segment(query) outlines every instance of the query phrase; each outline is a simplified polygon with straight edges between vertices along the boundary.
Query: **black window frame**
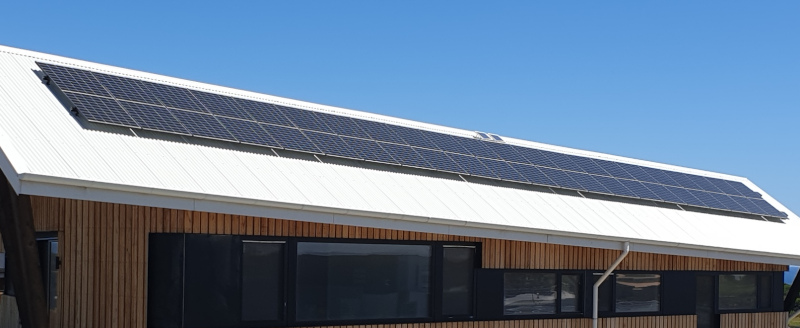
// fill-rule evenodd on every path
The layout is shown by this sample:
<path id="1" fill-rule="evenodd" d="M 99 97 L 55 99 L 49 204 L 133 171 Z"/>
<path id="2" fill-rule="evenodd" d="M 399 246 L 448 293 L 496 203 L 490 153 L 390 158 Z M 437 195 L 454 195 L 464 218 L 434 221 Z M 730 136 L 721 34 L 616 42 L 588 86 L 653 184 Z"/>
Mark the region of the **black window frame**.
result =
<path id="1" fill-rule="evenodd" d="M 556 288 L 555 313 L 551 314 L 540 314 L 516 315 L 506 314 L 502 310 L 498 320 L 519 320 L 542 319 L 575 318 L 581 318 L 585 317 L 586 310 L 585 301 L 586 290 L 587 272 L 583 270 L 569 270 L 547 269 L 492 269 L 500 272 L 500 278 L 504 279 L 506 273 L 531 273 L 556 274 L 555 284 Z M 579 292 L 577 304 L 579 306 L 579 310 L 575 312 L 562 312 L 561 305 L 562 301 L 561 297 L 562 275 L 577 275 L 582 286 L 578 290 Z M 501 283 L 503 289 L 502 293 L 505 292 L 505 285 Z"/>
<path id="2" fill-rule="evenodd" d="M 299 237 L 301 238 L 290 238 L 291 250 L 287 256 L 291 261 L 291 273 L 286 281 L 289 291 L 289 295 L 285 303 L 289 313 L 288 320 L 288 326 L 307 326 L 350 325 L 387 324 L 418 323 L 433 322 L 435 318 L 434 311 L 435 293 L 437 287 L 434 281 L 439 272 L 436 262 L 435 255 L 437 242 L 423 241 L 356 239 L 314 238 Z M 302 242 L 321 243 L 364 244 L 388 244 L 411 245 L 426 245 L 431 246 L 430 269 L 429 275 L 428 316 L 419 318 L 360 319 L 336 320 L 304 321 L 298 321 L 296 308 L 297 282 L 297 244 Z"/>
<path id="3" fill-rule="evenodd" d="M 283 305 L 281 309 L 282 316 L 282 320 L 252 321 L 244 321 L 241 317 L 241 304 L 239 309 L 240 315 L 239 325 L 243 327 L 283 327 L 287 326 L 289 322 L 288 311 L 288 305 L 287 301 L 289 297 L 289 289 L 288 282 L 290 278 L 290 272 L 289 268 L 290 260 L 290 245 L 289 238 L 254 236 L 247 236 L 241 235 L 239 242 L 239 254 L 243 254 L 245 242 L 281 243 L 284 245 L 283 254 L 283 261 L 282 276 L 283 284 L 282 297 Z M 244 260 L 239 261 L 240 268 L 239 281 L 239 286 L 243 286 L 244 278 L 243 272 Z M 239 300 L 242 300 L 243 288 L 239 289 Z"/>
<path id="4" fill-rule="evenodd" d="M 437 288 L 434 292 L 434 301 L 433 305 L 434 317 L 434 322 L 472 321 L 476 319 L 478 303 L 476 295 L 477 287 L 476 270 L 481 268 L 482 264 L 482 259 L 481 244 L 472 242 L 434 242 L 434 263 L 436 263 L 433 274 L 434 274 L 432 288 Z M 474 249 L 472 280 L 471 315 L 446 315 L 442 314 L 443 302 L 443 296 L 441 289 L 443 285 L 444 251 L 445 247 L 468 247 Z"/>
<path id="5" fill-rule="evenodd" d="M 611 318 L 616 317 L 629 317 L 652 316 L 659 316 L 664 315 L 664 271 L 629 270 L 617 270 L 610 274 L 602 284 L 610 284 L 610 292 L 609 296 L 610 311 L 598 311 L 598 316 Z M 659 311 L 637 312 L 618 312 L 616 308 L 617 298 L 616 278 L 617 274 L 655 274 L 659 275 Z M 585 290 L 587 295 L 591 296 L 593 291 L 593 286 L 595 282 L 594 278 L 602 276 L 603 271 L 589 271 L 586 276 L 592 277 L 585 279 L 587 282 Z M 586 301 L 589 311 L 583 310 L 591 316 L 591 298 Z"/>
<path id="6" fill-rule="evenodd" d="M 717 314 L 750 313 L 775 312 L 774 306 L 775 306 L 775 276 L 773 272 L 769 271 L 726 271 L 724 272 L 715 272 L 715 309 Z M 720 295 L 721 291 L 720 286 L 720 276 L 725 275 L 740 275 L 738 274 L 755 275 L 756 294 L 755 299 L 756 306 L 751 309 L 720 309 Z M 768 305 L 761 307 L 759 303 L 759 295 L 762 293 L 760 281 L 763 277 L 768 277 L 770 280 L 770 285 L 774 288 L 770 290 L 769 297 L 771 301 Z M 780 294 L 782 298 L 783 294 L 781 290 Z"/>

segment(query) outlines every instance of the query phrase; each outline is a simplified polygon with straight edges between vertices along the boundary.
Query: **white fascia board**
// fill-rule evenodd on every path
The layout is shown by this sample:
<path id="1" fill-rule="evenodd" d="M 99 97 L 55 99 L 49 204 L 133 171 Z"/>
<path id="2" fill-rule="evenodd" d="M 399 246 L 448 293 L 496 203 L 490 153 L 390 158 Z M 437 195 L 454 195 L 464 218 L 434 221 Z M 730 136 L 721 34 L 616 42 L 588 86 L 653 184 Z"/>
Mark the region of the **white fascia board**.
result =
<path id="1" fill-rule="evenodd" d="M 72 184 L 76 180 L 24 175 L 19 188 L 23 194 L 165 208 L 284 219 L 310 222 L 355 225 L 366 227 L 437 233 L 475 237 L 537 242 L 606 249 L 620 249 L 620 243 L 627 241 L 633 243 L 632 250 L 637 251 L 672 255 L 706 257 L 731 260 L 788 265 L 800 265 L 800 255 L 778 254 L 680 244 L 647 240 L 628 239 L 540 230 L 443 219 L 389 215 L 383 213 L 327 208 L 213 196 L 198 199 L 199 194 L 131 187 L 117 188 L 111 184 L 79 186 Z"/>

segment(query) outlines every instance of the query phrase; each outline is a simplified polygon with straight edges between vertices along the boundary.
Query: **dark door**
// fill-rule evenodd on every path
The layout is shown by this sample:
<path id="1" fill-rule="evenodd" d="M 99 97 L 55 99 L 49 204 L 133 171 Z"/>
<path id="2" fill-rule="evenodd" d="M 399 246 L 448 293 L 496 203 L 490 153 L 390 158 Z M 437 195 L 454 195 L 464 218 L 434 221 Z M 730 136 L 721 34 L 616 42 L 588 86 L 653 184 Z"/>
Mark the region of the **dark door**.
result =
<path id="1" fill-rule="evenodd" d="M 697 326 L 699 328 L 719 328 L 719 317 L 715 312 L 715 280 L 713 275 L 697 275 L 696 280 L 696 304 Z"/>

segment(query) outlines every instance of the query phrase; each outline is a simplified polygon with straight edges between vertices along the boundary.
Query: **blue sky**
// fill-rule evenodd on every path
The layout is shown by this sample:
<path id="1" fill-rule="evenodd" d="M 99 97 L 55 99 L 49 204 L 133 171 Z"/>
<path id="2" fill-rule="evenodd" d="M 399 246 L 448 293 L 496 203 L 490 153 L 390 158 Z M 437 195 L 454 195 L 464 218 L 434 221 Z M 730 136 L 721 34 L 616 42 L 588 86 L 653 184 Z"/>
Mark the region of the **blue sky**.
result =
<path id="1" fill-rule="evenodd" d="M 800 212 L 800 131 L 797 127 L 800 116 L 800 0 L 777 0 L 773 1 L 564 1 L 536 2 L 405 1 L 392 3 L 372 1 L 212 2 L 197 1 L 182 3 L 137 1 L 128 3 L 8 2 L 0 6 L 5 13 L 0 23 L 0 44 L 24 48 L 265 93 L 542 142 L 748 177 L 795 212 Z"/>

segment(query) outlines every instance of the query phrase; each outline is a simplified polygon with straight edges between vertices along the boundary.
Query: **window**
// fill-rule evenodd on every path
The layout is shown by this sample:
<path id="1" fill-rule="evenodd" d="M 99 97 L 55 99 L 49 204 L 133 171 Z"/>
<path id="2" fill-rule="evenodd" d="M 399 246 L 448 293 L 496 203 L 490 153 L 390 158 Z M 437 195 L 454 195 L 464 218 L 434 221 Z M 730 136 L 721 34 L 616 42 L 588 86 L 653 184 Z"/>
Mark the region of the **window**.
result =
<path id="1" fill-rule="evenodd" d="M 242 298 L 241 303 L 242 310 L 242 321 L 252 322 L 271 321 L 279 321 L 283 319 L 283 304 L 284 294 L 283 290 L 284 248 L 284 242 L 261 241 L 244 240 L 242 244 Z"/>
<path id="2" fill-rule="evenodd" d="M 577 274 L 565 274 L 561 276 L 561 288 L 560 292 L 561 304 L 561 312 L 566 313 L 577 313 L 581 312 L 580 300 L 581 282 L 581 276 Z"/>
<path id="3" fill-rule="evenodd" d="M 454 246 L 446 245 L 443 247 L 441 295 L 442 302 L 441 309 L 441 315 L 449 318 L 462 317 L 471 317 L 473 314 L 473 294 L 475 259 L 475 246 Z"/>
<path id="4" fill-rule="evenodd" d="M 556 314 L 556 292 L 557 288 L 556 281 L 556 273 L 513 272 L 506 272 L 504 276 L 504 315 L 523 315 Z"/>
<path id="5" fill-rule="evenodd" d="M 615 278 L 615 311 L 619 313 L 640 312 L 658 312 L 660 309 L 660 294 L 661 276 L 658 274 L 617 274 Z"/>
<path id="6" fill-rule="evenodd" d="M 615 273 L 608 276 L 604 282 L 600 285 L 598 292 L 598 308 L 599 312 L 610 313 L 638 313 L 661 312 L 661 275 L 650 273 Z M 598 280 L 602 274 L 596 272 L 592 284 Z"/>
<path id="7" fill-rule="evenodd" d="M 332 243 L 298 242 L 297 248 L 296 321 L 332 321 L 378 319 L 424 318 L 429 317 L 430 281 L 432 247 L 428 245 Z"/>
<path id="8" fill-rule="evenodd" d="M 580 313 L 582 308 L 581 302 L 582 275 L 575 273 L 543 272 L 518 270 L 519 271 L 507 271 L 503 273 L 503 316 L 530 316 L 553 315 L 572 313 Z"/>
<path id="9" fill-rule="evenodd" d="M 757 276 L 754 274 L 721 274 L 719 277 L 719 290 L 718 305 L 720 310 L 738 310 L 755 309 L 757 305 Z"/>

